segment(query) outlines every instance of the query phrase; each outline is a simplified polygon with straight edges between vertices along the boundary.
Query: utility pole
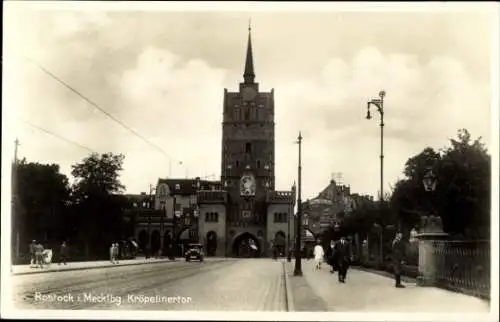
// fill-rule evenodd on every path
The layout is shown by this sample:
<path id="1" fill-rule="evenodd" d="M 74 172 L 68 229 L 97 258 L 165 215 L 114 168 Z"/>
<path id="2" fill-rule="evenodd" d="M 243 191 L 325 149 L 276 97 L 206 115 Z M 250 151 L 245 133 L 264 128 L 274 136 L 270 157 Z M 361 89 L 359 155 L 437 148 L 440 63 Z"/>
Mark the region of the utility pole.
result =
<path id="1" fill-rule="evenodd" d="M 298 163 L 298 186 L 297 215 L 297 220 L 296 225 L 297 223 L 296 232 L 295 263 L 294 276 L 302 276 L 301 257 L 301 242 L 302 220 L 302 212 L 301 189 L 301 173 L 302 169 L 301 162 L 301 151 L 302 137 L 299 131 L 298 144 L 299 148 Z"/>
<path id="2" fill-rule="evenodd" d="M 16 259 L 20 258 L 19 257 L 20 251 L 20 228 L 19 217 L 20 213 L 17 187 L 18 187 L 17 181 L 18 161 L 18 147 L 20 144 L 17 137 L 15 141 L 14 154 L 14 162 L 12 168 L 12 181 L 11 185 L 12 189 L 12 199 L 11 216 L 15 225 L 16 237 Z"/>

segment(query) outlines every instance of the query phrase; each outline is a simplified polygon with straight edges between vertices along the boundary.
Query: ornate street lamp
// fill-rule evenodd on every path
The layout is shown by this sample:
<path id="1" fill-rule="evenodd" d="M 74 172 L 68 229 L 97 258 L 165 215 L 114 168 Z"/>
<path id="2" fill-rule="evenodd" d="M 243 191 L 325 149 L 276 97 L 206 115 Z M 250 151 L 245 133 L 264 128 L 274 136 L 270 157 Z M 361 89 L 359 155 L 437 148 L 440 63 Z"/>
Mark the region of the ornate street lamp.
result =
<path id="1" fill-rule="evenodd" d="M 380 148 L 380 201 L 382 202 L 384 197 L 383 192 L 383 160 L 384 156 L 383 149 L 383 138 L 384 116 L 384 98 L 387 93 L 383 90 L 379 92 L 379 98 L 373 99 L 367 103 L 367 114 L 366 119 L 370 120 L 372 117 L 370 111 L 370 106 L 373 105 L 376 107 L 381 117 L 380 124 L 381 135 Z"/>

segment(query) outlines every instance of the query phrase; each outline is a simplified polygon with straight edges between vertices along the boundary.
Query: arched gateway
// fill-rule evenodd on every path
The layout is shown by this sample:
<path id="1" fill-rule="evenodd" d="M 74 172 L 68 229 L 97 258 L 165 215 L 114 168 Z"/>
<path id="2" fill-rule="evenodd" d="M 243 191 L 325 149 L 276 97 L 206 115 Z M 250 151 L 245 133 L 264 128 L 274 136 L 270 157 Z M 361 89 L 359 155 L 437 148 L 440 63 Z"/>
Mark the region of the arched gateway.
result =
<path id="1" fill-rule="evenodd" d="M 235 238 L 232 247 L 232 252 L 234 256 L 239 257 L 249 258 L 256 257 L 260 257 L 261 253 L 261 246 L 257 238 L 253 235 L 247 232 L 241 234 Z"/>

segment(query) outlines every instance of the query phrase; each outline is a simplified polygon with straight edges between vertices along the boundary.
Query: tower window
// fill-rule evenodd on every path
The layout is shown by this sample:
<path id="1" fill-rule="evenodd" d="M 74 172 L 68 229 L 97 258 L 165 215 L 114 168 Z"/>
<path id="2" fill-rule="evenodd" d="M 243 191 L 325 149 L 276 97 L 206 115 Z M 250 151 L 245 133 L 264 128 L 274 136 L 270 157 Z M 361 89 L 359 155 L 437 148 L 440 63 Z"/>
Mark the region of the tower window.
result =
<path id="1" fill-rule="evenodd" d="M 257 160 L 257 168 L 260 168 L 261 167 L 261 163 L 260 160 Z"/>
<path id="2" fill-rule="evenodd" d="M 251 143 L 249 143 L 247 142 L 245 146 L 245 152 L 247 153 L 251 153 Z"/>
<path id="3" fill-rule="evenodd" d="M 245 116 L 245 120 L 249 120 L 250 116 L 250 113 L 248 107 L 245 109 L 244 118 Z"/>
<path id="4" fill-rule="evenodd" d="M 238 160 L 234 163 L 236 163 L 236 167 L 239 167 L 239 161 Z"/>

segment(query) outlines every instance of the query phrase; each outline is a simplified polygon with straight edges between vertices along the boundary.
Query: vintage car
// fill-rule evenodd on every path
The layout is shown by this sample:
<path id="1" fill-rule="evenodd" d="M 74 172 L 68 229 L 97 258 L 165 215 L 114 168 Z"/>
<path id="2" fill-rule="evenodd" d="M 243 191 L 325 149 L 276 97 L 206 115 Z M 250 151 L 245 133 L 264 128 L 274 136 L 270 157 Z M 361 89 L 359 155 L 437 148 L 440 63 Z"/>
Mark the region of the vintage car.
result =
<path id="1" fill-rule="evenodd" d="M 193 260 L 198 260 L 202 262 L 204 258 L 203 246 L 200 244 L 189 244 L 185 256 L 187 262 Z"/>

